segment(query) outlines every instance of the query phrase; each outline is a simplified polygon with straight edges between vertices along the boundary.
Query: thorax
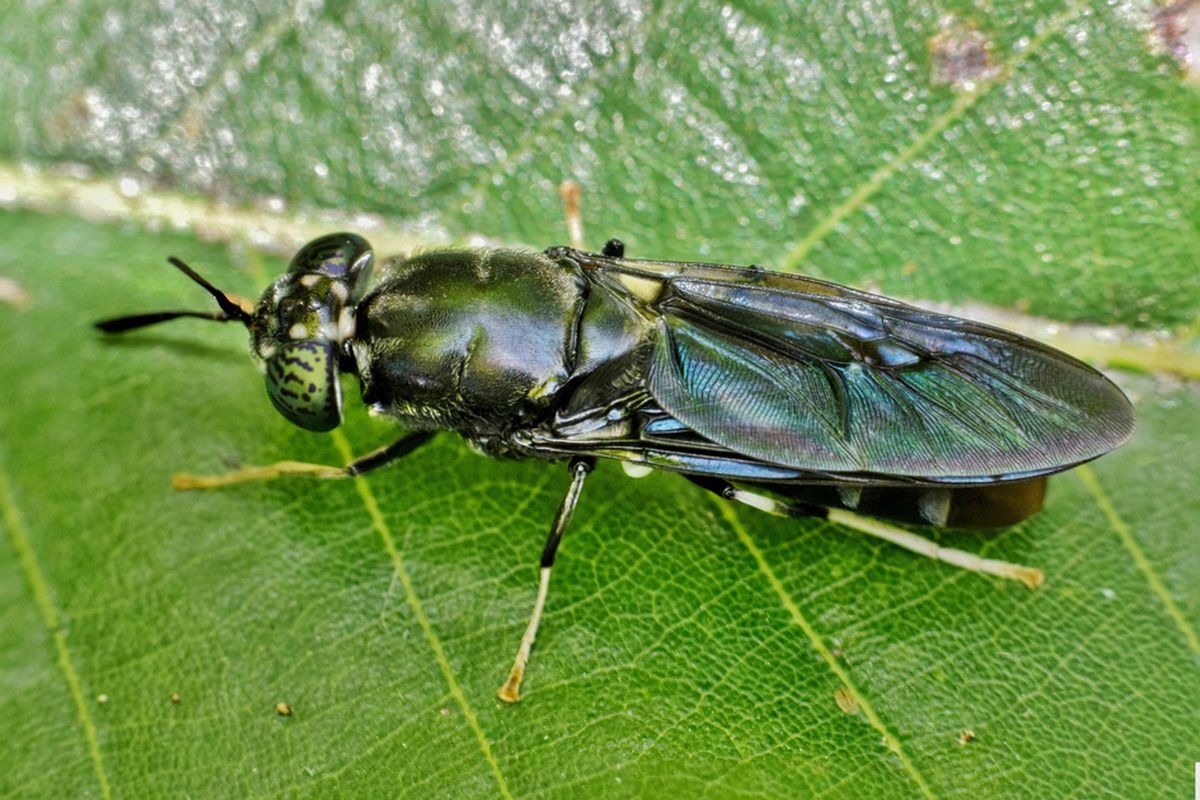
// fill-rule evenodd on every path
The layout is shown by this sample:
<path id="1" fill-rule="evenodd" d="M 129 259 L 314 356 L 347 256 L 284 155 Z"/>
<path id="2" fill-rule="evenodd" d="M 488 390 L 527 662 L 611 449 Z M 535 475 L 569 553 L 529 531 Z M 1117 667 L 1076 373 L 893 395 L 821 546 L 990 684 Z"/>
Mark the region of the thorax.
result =
<path id="1" fill-rule="evenodd" d="M 365 402 L 415 425 L 456 430 L 469 436 L 499 434 L 526 419 L 537 417 L 553 400 L 574 368 L 578 323 L 586 298 L 586 283 L 573 265 L 556 262 L 536 253 L 496 249 L 431 252 L 387 264 L 379 284 L 362 299 L 356 313 L 356 336 L 351 348 L 358 370 Z"/>

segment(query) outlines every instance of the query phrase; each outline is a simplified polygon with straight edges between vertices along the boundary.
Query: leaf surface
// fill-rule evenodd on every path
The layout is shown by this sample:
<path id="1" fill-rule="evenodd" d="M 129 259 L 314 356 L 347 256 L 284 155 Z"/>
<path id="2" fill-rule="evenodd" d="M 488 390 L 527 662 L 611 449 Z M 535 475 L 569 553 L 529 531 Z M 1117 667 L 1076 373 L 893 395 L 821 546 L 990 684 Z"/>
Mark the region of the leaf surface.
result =
<path id="1" fill-rule="evenodd" d="M 1087 469 L 1054 479 L 1044 513 L 998 535 L 940 533 L 941 543 L 1046 569 L 1039 592 L 932 563 L 837 526 L 730 508 L 667 474 L 633 482 L 607 466 L 592 476 L 560 556 L 523 703 L 511 708 L 494 699 L 532 605 L 541 540 L 568 480 L 561 466 L 483 460 L 449 435 L 360 483 L 287 480 L 203 493 L 172 492 L 168 475 L 292 459 L 336 464 L 397 434 L 349 402 L 345 432 L 319 436 L 293 428 L 271 408 L 238 328 L 188 320 L 110 341 L 90 329 L 93 319 L 152 308 L 206 308 L 207 298 L 162 263 L 173 253 L 231 292 L 254 297 L 283 262 L 179 234 L 11 210 L 0 215 L 0 274 L 25 288 L 28 308 L 1 304 L 0 539 L 0 794 L 11 796 L 613 796 L 908 797 L 1184 795 L 1200 748 L 1200 515 L 1197 387 L 1118 374 L 1140 415 L 1135 440 Z M 392 221 L 540 246 L 563 239 L 558 181 L 580 180 L 591 245 L 620 234 L 634 256 L 700 258 L 791 268 L 918 298 L 1017 305 L 1056 319 L 1172 327 L 1194 323 L 1200 291 L 1196 92 L 1147 43 L 1151 8 L 997 3 L 946 19 L 902 5 L 780 12 L 771 5 L 607 7 L 576 13 L 422 4 L 248 6 L 220 2 L 170 10 L 90 4 L 11 11 L 0 32 L 2 164 L 32 164 L 36 181 L 69 162 L 183 195 L 196 190 L 243 203 L 380 212 Z M 976 88 L 935 84 L 936 38 L 978 32 L 990 45 Z"/>

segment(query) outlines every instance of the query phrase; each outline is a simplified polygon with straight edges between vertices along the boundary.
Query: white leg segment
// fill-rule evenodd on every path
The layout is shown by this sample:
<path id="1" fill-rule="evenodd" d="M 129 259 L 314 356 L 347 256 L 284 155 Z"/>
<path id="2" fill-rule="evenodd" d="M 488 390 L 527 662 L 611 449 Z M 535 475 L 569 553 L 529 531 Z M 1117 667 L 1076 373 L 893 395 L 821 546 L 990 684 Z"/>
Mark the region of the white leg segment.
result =
<path id="1" fill-rule="evenodd" d="M 863 516 L 843 509 L 829 508 L 826 516 L 830 521 L 871 535 L 920 555 L 944 562 L 969 571 L 988 574 L 1021 582 L 1031 589 L 1038 589 L 1044 581 L 1044 572 L 1039 569 L 994 559 L 987 559 L 965 551 L 940 546 L 930 539 L 870 517 Z M 737 489 L 732 492 L 732 499 L 765 512 L 782 516 L 792 516 L 788 505 L 757 493 Z"/>
<path id="2" fill-rule="evenodd" d="M 532 615 L 523 636 L 509 676 L 503 685 L 497 692 L 497 696 L 506 702 L 513 703 L 519 701 L 519 689 L 537 632 L 547 596 L 551 571 L 551 567 L 541 567 L 539 586 Z"/>

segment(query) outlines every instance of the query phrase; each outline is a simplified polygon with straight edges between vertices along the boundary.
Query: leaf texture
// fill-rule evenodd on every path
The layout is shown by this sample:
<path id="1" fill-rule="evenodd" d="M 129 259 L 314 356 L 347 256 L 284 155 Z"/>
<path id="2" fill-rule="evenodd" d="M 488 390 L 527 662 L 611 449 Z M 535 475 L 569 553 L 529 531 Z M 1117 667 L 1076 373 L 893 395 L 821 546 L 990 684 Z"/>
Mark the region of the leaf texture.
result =
<path id="1" fill-rule="evenodd" d="M 391 440 L 396 431 L 347 399 L 347 427 L 327 436 L 297 430 L 271 408 L 240 331 L 192 319 L 110 341 L 91 330 L 92 320 L 145 309 L 205 307 L 209 299 L 161 262 L 176 254 L 228 291 L 253 297 L 284 265 L 251 249 L 200 244 L 207 231 L 148 232 L 139 191 L 235 201 L 255 242 L 254 207 L 361 211 L 401 228 L 422 226 L 543 247 L 563 238 L 558 182 L 580 180 L 591 245 L 619 234 L 635 256 L 760 263 L 910 297 L 1016 306 L 1050 318 L 1162 328 L 1193 325 L 1200 296 L 1197 125 L 1200 101 L 1174 61 L 1153 49 L 1159 12 L 1152 5 L 1025 2 L 919 9 L 907 4 L 597 4 L 579 8 L 417 3 L 48 4 L 9 9 L 0 28 L 0 166 L 35 183 L 84 168 L 130 192 L 130 225 L 88 223 L 86 196 L 58 204 L 56 214 L 0 211 L 0 275 L 24 289 L 29 305 L 0 302 L 0 704 L 0 796 L 773 797 L 1185 796 L 1200 745 L 1200 520 L 1197 387 L 1148 377 L 1115 376 L 1136 403 L 1138 435 L 1116 454 L 1052 481 L 1045 512 L 1000 534 L 938 533 L 941 543 L 1046 569 L 1040 592 L 936 565 L 825 522 L 784 520 L 725 505 L 666 474 L 633 482 L 612 468 L 592 476 L 561 552 L 523 703 L 509 708 L 494 699 L 534 599 L 537 554 L 568 477 L 553 465 L 482 460 L 448 436 L 362 482 L 276 481 L 208 493 L 173 493 L 168 475 L 292 459 L 332 464 Z M 947 43 L 978 47 L 963 69 L 946 67 Z M 24 202 L 0 183 L 0 203 Z"/>

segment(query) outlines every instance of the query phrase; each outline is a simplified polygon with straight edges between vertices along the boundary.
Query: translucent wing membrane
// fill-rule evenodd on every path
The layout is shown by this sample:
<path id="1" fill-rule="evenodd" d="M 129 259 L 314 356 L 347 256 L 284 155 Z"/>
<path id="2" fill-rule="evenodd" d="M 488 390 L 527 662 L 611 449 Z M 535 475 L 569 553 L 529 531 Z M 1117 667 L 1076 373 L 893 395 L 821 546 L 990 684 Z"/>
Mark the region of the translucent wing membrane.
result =
<path id="1" fill-rule="evenodd" d="M 818 282 L 770 276 L 770 285 L 755 285 L 753 270 L 730 270 L 730 280 L 690 276 L 682 264 L 665 282 L 668 288 L 655 305 L 662 315 L 647 388 L 664 411 L 701 435 L 740 454 L 783 466 L 834 472 L 866 472 L 920 478 L 982 477 L 1053 471 L 1094 458 L 1125 441 L 1133 431 L 1133 412 L 1123 394 L 1096 370 L 1060 352 L 1002 330 Z"/>

